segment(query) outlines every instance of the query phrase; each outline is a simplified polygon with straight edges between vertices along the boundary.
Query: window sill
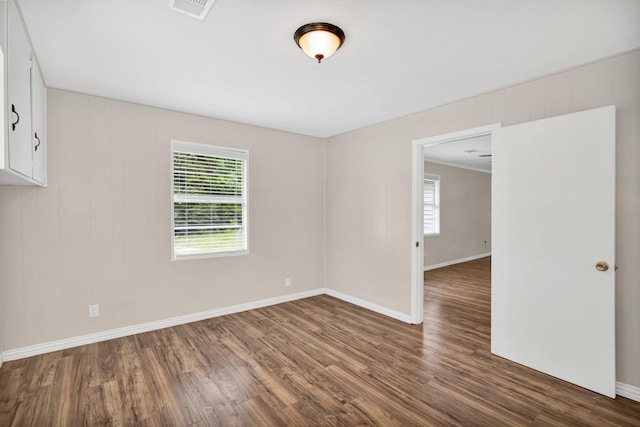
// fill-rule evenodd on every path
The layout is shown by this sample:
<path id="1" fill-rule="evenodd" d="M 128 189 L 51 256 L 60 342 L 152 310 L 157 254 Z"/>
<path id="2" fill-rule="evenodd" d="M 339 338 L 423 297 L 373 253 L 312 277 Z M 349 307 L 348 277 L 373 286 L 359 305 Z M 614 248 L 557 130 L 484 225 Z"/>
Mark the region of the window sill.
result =
<path id="1" fill-rule="evenodd" d="M 197 253 L 186 255 L 175 256 L 174 254 L 172 257 L 172 261 L 182 261 L 202 259 L 215 258 L 219 258 L 236 256 L 240 256 L 249 255 L 249 250 L 241 250 L 239 251 L 226 252 L 206 253 Z"/>

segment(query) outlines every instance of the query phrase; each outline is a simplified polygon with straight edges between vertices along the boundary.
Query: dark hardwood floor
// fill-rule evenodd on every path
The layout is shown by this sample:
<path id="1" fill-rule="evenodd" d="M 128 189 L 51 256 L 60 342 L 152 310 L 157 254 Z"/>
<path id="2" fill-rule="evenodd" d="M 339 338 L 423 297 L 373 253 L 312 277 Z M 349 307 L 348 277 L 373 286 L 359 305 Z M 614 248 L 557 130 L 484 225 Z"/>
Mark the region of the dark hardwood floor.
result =
<path id="1" fill-rule="evenodd" d="M 254 426 L 377 425 L 381 426 L 476 425 L 487 426 L 514 425 L 640 426 L 640 403 L 619 397 L 613 400 L 490 355 L 490 258 L 425 272 L 425 325 L 411 326 L 326 296 L 321 296 L 6 363 L 0 370 L 0 426 Z"/>

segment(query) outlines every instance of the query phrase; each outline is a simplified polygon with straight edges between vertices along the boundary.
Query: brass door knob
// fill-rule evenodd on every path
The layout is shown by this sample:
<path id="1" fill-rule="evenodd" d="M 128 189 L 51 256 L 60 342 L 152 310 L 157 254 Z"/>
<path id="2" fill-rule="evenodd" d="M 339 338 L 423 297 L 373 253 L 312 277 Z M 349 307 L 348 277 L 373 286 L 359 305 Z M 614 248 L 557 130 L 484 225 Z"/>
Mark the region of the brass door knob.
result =
<path id="1" fill-rule="evenodd" d="M 608 270 L 609 268 L 608 262 L 600 261 L 596 263 L 596 267 L 595 265 L 596 270 L 603 272 Z"/>

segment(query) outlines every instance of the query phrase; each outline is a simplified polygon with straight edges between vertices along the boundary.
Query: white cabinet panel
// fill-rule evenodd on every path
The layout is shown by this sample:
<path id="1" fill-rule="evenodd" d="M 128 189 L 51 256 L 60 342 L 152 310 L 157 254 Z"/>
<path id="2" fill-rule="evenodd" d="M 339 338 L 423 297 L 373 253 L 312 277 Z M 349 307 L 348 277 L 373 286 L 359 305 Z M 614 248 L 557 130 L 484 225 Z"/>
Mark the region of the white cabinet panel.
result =
<path id="1" fill-rule="evenodd" d="M 8 121 L 9 167 L 13 170 L 31 178 L 32 176 L 31 112 L 30 78 L 31 58 L 31 51 L 28 38 L 14 3 L 9 1 L 8 8 L 8 46 L 6 58 L 8 65 L 8 80 L 7 95 Z"/>
<path id="2" fill-rule="evenodd" d="M 47 167 L 46 119 L 46 91 L 37 62 L 33 62 L 31 73 L 31 100 L 32 122 L 32 146 L 33 152 L 32 156 L 33 160 L 33 179 L 41 184 L 46 185 Z"/>

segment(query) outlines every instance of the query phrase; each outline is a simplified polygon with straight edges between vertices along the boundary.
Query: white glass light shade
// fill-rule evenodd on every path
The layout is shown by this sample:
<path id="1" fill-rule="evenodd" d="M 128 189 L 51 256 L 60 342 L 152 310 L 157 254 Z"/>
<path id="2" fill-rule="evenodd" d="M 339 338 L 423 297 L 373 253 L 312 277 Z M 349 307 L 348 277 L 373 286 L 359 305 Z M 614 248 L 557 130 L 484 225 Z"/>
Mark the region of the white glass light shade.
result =
<path id="1" fill-rule="evenodd" d="M 299 44 L 302 50 L 309 56 L 317 60 L 326 59 L 335 53 L 340 46 L 341 42 L 338 36 L 327 31 L 319 30 L 315 31 L 312 31 L 303 35 L 299 40 Z"/>
<path id="2" fill-rule="evenodd" d="M 340 28 L 332 24 L 321 22 L 306 24 L 297 29 L 294 35 L 294 40 L 303 51 L 309 56 L 315 59 L 320 63 L 322 59 L 328 58 L 336 52 L 341 46 L 345 39 L 345 34 Z"/>

